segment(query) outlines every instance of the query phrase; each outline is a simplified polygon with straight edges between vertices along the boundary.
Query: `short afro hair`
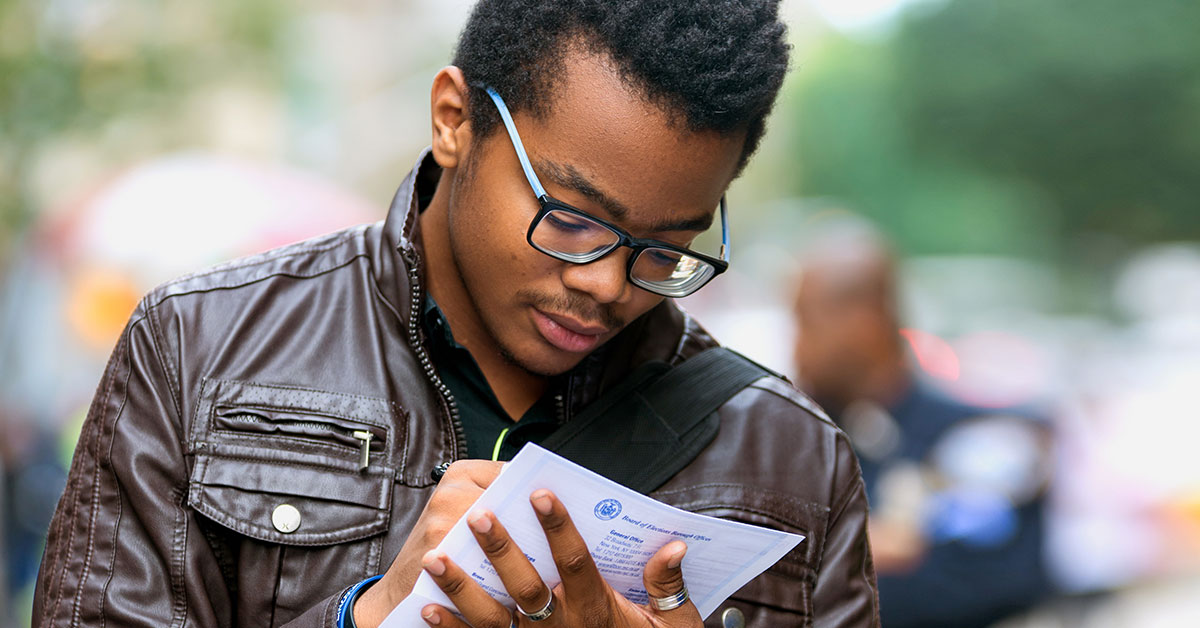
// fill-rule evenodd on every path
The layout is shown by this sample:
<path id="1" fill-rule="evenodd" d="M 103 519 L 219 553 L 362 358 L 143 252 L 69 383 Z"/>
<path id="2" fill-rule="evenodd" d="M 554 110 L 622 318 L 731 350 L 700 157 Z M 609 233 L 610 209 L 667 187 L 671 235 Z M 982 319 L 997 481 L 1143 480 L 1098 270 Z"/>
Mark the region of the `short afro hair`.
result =
<path id="1" fill-rule="evenodd" d="M 579 43 L 612 59 L 628 84 L 691 131 L 746 132 L 745 141 L 738 165 L 739 172 L 756 149 L 765 129 L 765 123 L 787 70 L 790 47 L 785 40 L 786 29 L 778 17 L 778 0 L 480 0 L 461 34 L 453 62 L 460 68 L 471 87 L 468 98 L 469 118 L 477 137 L 487 137 L 501 122 L 482 85 L 494 87 L 512 111 L 526 111 L 536 116 L 546 114 L 548 97 L 562 71 L 565 53 Z"/>

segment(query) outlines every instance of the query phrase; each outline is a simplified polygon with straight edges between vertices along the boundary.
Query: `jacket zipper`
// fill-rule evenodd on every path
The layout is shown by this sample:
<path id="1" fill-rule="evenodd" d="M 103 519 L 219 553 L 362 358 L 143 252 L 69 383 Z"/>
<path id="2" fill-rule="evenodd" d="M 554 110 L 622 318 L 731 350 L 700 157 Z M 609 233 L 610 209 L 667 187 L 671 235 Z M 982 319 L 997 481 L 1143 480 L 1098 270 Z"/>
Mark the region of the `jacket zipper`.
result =
<path id="1" fill-rule="evenodd" d="M 362 443 L 358 446 L 360 470 L 367 469 L 369 465 L 370 446 L 375 436 L 368 430 L 353 430 L 317 421 L 289 420 L 289 424 L 318 432 L 323 432 L 331 434 L 348 434 L 354 439 Z M 225 415 L 224 419 L 231 422 L 240 423 L 271 423 L 258 415 L 248 412 Z"/>
<path id="2" fill-rule="evenodd" d="M 467 457 L 465 433 L 459 415 L 458 408 L 451 392 L 438 375 L 425 347 L 419 323 L 422 297 L 419 281 L 418 265 L 415 254 L 405 250 L 403 254 L 408 265 L 410 284 L 411 305 L 408 330 L 410 343 L 426 375 L 442 397 L 449 415 L 455 440 L 455 459 L 463 459 Z"/>

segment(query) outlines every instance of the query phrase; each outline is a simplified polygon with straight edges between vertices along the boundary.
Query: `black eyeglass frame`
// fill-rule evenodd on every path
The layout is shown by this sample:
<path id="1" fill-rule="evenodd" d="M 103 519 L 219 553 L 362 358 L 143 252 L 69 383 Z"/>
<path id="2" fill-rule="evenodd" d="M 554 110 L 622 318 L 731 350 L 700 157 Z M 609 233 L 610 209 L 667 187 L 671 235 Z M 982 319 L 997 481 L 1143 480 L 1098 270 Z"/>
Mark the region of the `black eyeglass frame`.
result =
<path id="1" fill-rule="evenodd" d="M 634 285 L 658 295 L 676 298 L 687 296 L 696 292 L 718 275 L 726 271 L 729 265 L 729 232 L 725 196 L 721 197 L 719 207 L 722 231 L 721 259 L 658 240 L 634 237 L 617 225 L 576 208 L 552 197 L 545 191 L 532 167 L 506 105 L 501 97 L 492 87 L 483 86 L 486 91 L 496 105 L 509 135 L 527 180 L 540 206 L 539 211 L 532 220 L 526 234 L 527 242 L 535 249 L 554 258 L 571 263 L 584 264 L 595 261 L 623 246 L 633 250 L 626 265 L 626 279 Z M 609 246 L 582 257 L 544 248 L 534 242 L 533 234 L 544 218 L 552 211 L 564 211 L 600 225 L 618 237 L 618 241 Z M 674 291 L 637 278 L 632 272 L 637 259 L 648 249 L 663 249 L 697 259 L 709 265 L 712 273 L 696 285 L 688 287 L 686 291 Z"/>
<path id="2" fill-rule="evenodd" d="M 627 279 L 635 285 L 659 295 L 678 298 L 692 294 L 728 268 L 728 262 L 682 247 L 654 239 L 635 238 L 616 225 L 557 200 L 547 194 L 537 197 L 541 207 L 526 233 L 527 242 L 537 250 L 557 259 L 573 263 L 584 264 L 598 260 L 623 246 L 633 249 L 625 268 Z M 572 214 L 600 225 L 618 237 L 617 241 L 607 247 L 586 255 L 573 255 L 545 248 L 534 242 L 534 233 L 544 218 L 553 211 L 560 211 Z M 641 253 L 650 249 L 667 250 L 703 261 L 712 269 L 710 275 L 693 287 L 689 287 L 686 292 L 673 291 L 638 278 L 631 272 Z M 723 197 L 720 203 L 723 211 L 725 202 Z"/>

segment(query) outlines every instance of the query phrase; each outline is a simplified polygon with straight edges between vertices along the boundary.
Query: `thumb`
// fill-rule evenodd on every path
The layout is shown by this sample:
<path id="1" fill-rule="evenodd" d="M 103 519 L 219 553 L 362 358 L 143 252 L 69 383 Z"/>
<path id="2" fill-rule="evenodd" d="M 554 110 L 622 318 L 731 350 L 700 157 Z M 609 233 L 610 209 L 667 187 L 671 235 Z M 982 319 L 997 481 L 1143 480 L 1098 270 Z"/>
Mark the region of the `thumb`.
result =
<path id="1" fill-rule="evenodd" d="M 649 597 L 661 599 L 674 597 L 686 589 L 682 571 L 682 562 L 687 550 L 686 544 L 681 541 L 673 541 L 660 549 L 648 562 L 643 574 L 643 582 Z M 684 604 L 672 610 L 659 610 L 653 598 L 647 603 L 653 613 L 672 620 L 672 625 L 679 619 L 679 625 L 693 625 L 699 623 L 699 615 L 693 603 L 689 600 Z"/>

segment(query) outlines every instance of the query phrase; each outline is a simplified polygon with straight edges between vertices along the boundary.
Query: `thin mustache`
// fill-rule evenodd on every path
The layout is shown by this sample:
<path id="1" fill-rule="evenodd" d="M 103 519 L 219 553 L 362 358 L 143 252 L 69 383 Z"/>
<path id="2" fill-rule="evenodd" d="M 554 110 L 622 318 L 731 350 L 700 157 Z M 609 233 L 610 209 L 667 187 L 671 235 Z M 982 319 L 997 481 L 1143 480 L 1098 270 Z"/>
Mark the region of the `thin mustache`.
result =
<path id="1" fill-rule="evenodd" d="M 550 313 L 570 316 L 584 322 L 597 322 L 610 330 L 622 329 L 625 325 L 625 321 L 609 307 L 601 304 L 597 304 L 586 296 L 573 293 L 567 293 L 562 296 L 553 296 L 525 291 L 521 291 L 516 295 L 521 299 L 530 303 L 536 308 Z"/>

